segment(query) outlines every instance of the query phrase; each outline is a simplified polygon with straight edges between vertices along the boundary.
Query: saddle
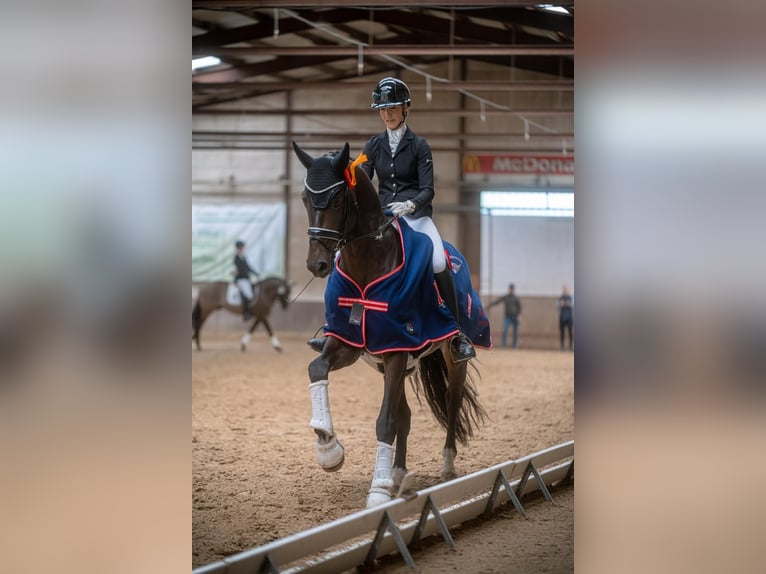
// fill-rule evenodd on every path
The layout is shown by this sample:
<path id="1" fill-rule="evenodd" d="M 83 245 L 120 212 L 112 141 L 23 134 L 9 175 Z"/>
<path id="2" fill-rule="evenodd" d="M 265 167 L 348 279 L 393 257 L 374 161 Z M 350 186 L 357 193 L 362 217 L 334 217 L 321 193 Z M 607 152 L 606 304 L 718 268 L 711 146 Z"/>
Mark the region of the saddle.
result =
<path id="1" fill-rule="evenodd" d="M 242 301 L 241 294 L 238 287 L 236 283 L 228 283 L 227 286 L 226 298 L 227 304 L 234 306 L 242 306 Z M 252 283 L 253 287 L 253 301 L 258 299 L 259 292 L 258 283 Z"/>

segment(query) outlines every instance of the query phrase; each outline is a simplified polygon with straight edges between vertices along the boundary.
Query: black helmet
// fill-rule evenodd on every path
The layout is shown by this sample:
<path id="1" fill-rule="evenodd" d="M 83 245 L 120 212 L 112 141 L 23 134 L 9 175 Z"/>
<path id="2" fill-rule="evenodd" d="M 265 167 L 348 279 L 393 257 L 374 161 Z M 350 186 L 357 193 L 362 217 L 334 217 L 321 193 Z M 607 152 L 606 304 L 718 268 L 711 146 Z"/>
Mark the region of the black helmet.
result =
<path id="1" fill-rule="evenodd" d="M 238 248 L 243 248 L 245 247 L 245 243 L 241 240 L 237 240 L 235 244 L 235 247 Z"/>
<path id="2" fill-rule="evenodd" d="M 372 93 L 372 102 L 370 106 L 373 109 L 379 109 L 404 104 L 406 103 L 408 107 L 411 106 L 411 98 L 409 89 L 403 81 L 392 77 L 386 77 L 379 81 Z"/>

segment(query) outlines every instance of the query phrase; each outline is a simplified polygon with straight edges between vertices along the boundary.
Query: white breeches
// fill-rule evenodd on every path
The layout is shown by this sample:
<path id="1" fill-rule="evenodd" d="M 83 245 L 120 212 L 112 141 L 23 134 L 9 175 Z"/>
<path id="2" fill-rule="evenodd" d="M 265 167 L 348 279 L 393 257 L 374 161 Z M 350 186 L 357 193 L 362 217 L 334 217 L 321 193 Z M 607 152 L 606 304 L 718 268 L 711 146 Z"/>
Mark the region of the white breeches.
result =
<path id="1" fill-rule="evenodd" d="M 436 273 L 442 272 L 447 268 L 446 257 L 444 251 L 444 246 L 438 230 L 430 217 L 425 216 L 415 219 L 410 216 L 404 216 L 405 221 L 409 224 L 411 228 L 428 236 L 431 240 L 433 244 L 433 257 L 432 255 L 433 271 Z"/>
<path id="2" fill-rule="evenodd" d="M 237 279 L 236 282 L 237 286 L 242 294 L 246 297 L 251 300 L 253 299 L 253 292 L 252 285 L 249 279 Z"/>

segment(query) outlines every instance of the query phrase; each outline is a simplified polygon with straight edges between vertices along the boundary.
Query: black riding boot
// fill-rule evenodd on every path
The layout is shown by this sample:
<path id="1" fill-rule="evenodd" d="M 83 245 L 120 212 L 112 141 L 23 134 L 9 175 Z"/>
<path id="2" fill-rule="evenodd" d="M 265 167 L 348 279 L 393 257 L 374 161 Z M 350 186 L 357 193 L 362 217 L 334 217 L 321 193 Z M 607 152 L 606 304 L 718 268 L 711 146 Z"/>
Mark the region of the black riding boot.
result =
<path id="1" fill-rule="evenodd" d="M 456 290 L 451 270 L 447 269 L 444 271 L 434 274 L 435 279 L 440 292 L 443 298 L 459 327 L 458 303 Z M 454 362 L 461 362 L 469 360 L 476 357 L 476 353 L 470 339 L 461 331 L 454 336 L 450 343 L 450 348 Z"/>
<path id="2" fill-rule="evenodd" d="M 327 337 L 321 337 L 317 338 L 313 338 L 307 341 L 308 346 L 315 351 L 319 353 L 323 352 L 324 343 L 325 345 Z"/>
<path id="3" fill-rule="evenodd" d="M 240 293 L 242 301 L 243 315 L 243 321 L 247 321 L 253 317 L 251 309 L 251 300 L 249 299 L 241 293 Z"/>

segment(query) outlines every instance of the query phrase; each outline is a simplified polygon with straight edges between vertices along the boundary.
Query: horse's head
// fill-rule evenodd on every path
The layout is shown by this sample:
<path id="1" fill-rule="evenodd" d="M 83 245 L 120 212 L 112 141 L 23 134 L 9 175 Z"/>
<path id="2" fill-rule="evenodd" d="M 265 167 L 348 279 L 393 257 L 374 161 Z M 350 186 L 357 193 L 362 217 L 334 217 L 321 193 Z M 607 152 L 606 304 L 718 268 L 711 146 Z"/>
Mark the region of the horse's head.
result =
<path id="1" fill-rule="evenodd" d="M 310 239 L 307 266 L 314 276 L 325 277 L 331 272 L 336 251 L 342 247 L 349 238 L 348 234 L 356 223 L 357 216 L 355 199 L 346 180 L 345 173 L 349 158 L 349 146 L 348 142 L 339 152 L 314 158 L 293 142 L 294 150 L 298 158 L 307 170 L 302 199 L 307 212 L 309 225 L 308 234 Z"/>

